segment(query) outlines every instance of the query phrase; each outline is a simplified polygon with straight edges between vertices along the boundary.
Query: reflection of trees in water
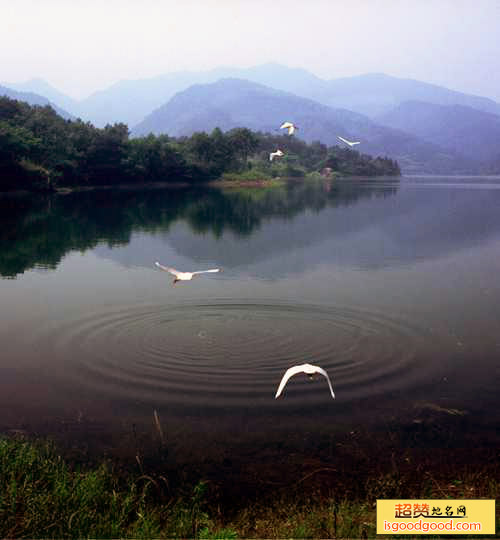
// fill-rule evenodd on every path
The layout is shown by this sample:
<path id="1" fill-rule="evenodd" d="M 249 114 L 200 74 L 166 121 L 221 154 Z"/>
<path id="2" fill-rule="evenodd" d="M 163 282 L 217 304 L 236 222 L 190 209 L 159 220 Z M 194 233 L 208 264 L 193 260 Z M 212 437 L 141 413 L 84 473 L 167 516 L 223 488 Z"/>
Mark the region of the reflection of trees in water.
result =
<path id="1" fill-rule="evenodd" d="M 85 251 L 105 242 L 110 247 L 129 244 L 132 231 L 165 232 L 177 220 L 186 220 L 195 233 L 211 233 L 219 238 L 227 229 L 240 236 L 250 236 L 264 220 L 273 218 L 292 219 L 307 209 L 318 212 L 327 207 L 350 205 L 363 198 L 393 195 L 398 190 L 398 182 L 391 179 L 392 183 L 381 187 L 375 184 L 359 187 L 356 182 L 305 182 L 289 183 L 286 187 L 269 189 L 253 188 L 222 191 L 193 189 L 179 190 L 102 190 L 30 197 L 20 196 L 0 197 L 0 213 L 2 220 L 0 231 L 0 276 L 12 277 L 36 266 L 54 269 L 66 253 L 73 250 Z"/>
<path id="2" fill-rule="evenodd" d="M 400 183 L 391 179 L 392 183 L 382 187 L 374 183 L 359 188 L 355 182 L 299 182 L 287 184 L 286 187 L 273 189 L 241 189 L 210 192 L 210 196 L 202 199 L 189 206 L 184 216 L 194 231 L 202 233 L 211 232 L 219 238 L 225 230 L 230 230 L 240 236 L 249 236 L 260 226 L 263 220 L 274 218 L 292 219 L 306 210 L 320 211 L 327 207 L 348 206 L 363 198 L 394 195 Z"/>

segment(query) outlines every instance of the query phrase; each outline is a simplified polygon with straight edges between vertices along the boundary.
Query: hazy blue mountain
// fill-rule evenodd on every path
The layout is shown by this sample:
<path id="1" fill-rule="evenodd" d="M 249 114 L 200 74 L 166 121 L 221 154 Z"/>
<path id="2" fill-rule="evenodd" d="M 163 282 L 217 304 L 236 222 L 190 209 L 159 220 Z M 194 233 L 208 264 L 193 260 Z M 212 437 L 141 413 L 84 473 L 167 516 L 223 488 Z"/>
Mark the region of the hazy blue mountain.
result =
<path id="1" fill-rule="evenodd" d="M 202 72 L 186 71 L 174 72 L 147 79 L 120 81 L 106 89 L 96 92 L 78 104 L 77 114 L 98 126 L 102 126 L 107 123 L 124 122 L 131 126 L 135 125 L 155 109 L 162 105 L 177 93 L 195 84 L 204 84 L 214 82 L 222 78 L 235 78 L 244 79 L 311 99 L 336 108 L 345 108 L 370 116 L 376 116 L 392 109 L 404 101 L 416 100 L 445 105 L 457 104 L 471 107 L 500 115 L 500 104 L 486 98 L 466 94 L 435 85 L 409 79 L 403 79 L 382 74 L 369 74 L 352 77 L 327 80 L 320 78 L 302 68 L 291 68 L 275 63 L 267 63 L 258 66 L 247 68 L 222 67 Z"/>
<path id="2" fill-rule="evenodd" d="M 97 127 L 118 122 L 123 122 L 130 126 L 137 124 L 150 112 L 164 103 L 177 92 L 199 81 L 201 75 L 197 73 L 185 72 L 178 72 L 149 79 L 119 81 L 108 88 L 94 93 L 79 103 L 78 112 L 82 118 L 90 121 Z"/>
<path id="3" fill-rule="evenodd" d="M 403 103 L 391 111 L 377 118 L 378 122 L 384 125 L 403 130 L 442 147 L 453 151 L 466 157 L 482 163 L 500 159 L 500 116 L 461 105 L 454 105 L 446 106 L 414 101 L 409 101 Z"/>
<path id="4" fill-rule="evenodd" d="M 32 92 L 23 92 L 19 91 L 0 85 L 0 96 L 6 96 L 13 99 L 26 102 L 31 105 L 37 105 L 44 106 L 49 105 L 61 116 L 66 119 L 75 119 L 72 115 L 50 101 L 45 97 Z"/>
<path id="5" fill-rule="evenodd" d="M 399 78 L 380 73 L 375 73 L 343 78 L 321 79 L 304 69 L 287 67 L 276 63 L 269 63 L 250 68 L 236 69 L 227 68 L 211 71 L 212 74 L 220 77 L 233 77 L 245 79 L 311 99 L 330 106 L 355 111 L 373 117 L 389 110 L 405 101 L 415 100 L 444 105 L 463 105 L 500 115 L 500 104 L 488 98 L 466 94 L 436 85 L 416 80 Z"/>
<path id="6" fill-rule="evenodd" d="M 468 171 L 468 164 L 452 152 L 446 151 L 429 142 L 422 141 L 417 137 L 399 130 L 382 126 L 363 115 L 343 109 L 334 109 L 305 98 L 240 79 L 223 79 L 214 83 L 201 85 L 194 85 L 175 95 L 172 99 L 149 115 L 131 131 L 133 136 L 166 133 L 171 136 L 190 135 L 197 131 L 210 131 L 216 127 L 226 130 L 242 126 L 258 131 L 277 133 L 282 122 L 286 120 L 296 123 L 299 127 L 298 136 L 309 142 L 317 140 L 329 145 L 339 144 L 338 135 L 363 142 L 357 149 L 364 153 L 391 157 L 397 159 L 405 172 L 433 172 Z"/>
<path id="7" fill-rule="evenodd" d="M 7 87 L 18 91 L 34 93 L 46 98 L 53 104 L 58 106 L 72 114 L 75 115 L 79 106 L 78 101 L 65 94 L 52 86 L 43 79 L 39 78 L 34 78 L 22 83 L 4 83 Z"/>
<path id="8" fill-rule="evenodd" d="M 211 75 L 217 77 L 215 80 L 222 78 L 236 78 L 243 79 L 258 83 L 269 87 L 288 92 L 315 100 L 325 92 L 327 92 L 329 83 L 306 70 L 302 68 L 292 68 L 276 63 L 268 63 L 248 68 L 221 68 L 210 71 Z"/>
<path id="9" fill-rule="evenodd" d="M 493 113 L 500 114 L 500 104 L 488 98 L 465 94 L 439 86 L 411 79 L 404 79 L 376 73 L 328 81 L 328 88 L 323 95 L 315 95 L 315 99 L 329 105 L 348 108 L 374 117 L 389 111 L 403 102 L 412 100 L 423 101 L 440 105 L 462 105 Z"/>
<path id="10" fill-rule="evenodd" d="M 133 129 L 133 135 L 138 135 L 167 133 L 172 136 L 189 135 L 198 130 L 211 131 L 215 126 L 227 131 L 238 126 L 244 126 L 254 130 L 273 132 L 279 132 L 279 127 L 284 120 L 290 120 L 299 125 L 300 136 L 307 141 L 320 140 L 330 144 L 338 141 L 337 134 L 343 134 L 347 137 L 371 132 L 374 122 L 362 115 L 345 110 L 334 110 L 311 100 L 245 80 L 229 78 L 219 80 L 215 83 L 194 85 L 183 91 L 176 94 L 173 98 L 149 115 Z M 380 128 L 386 132 L 392 131 L 385 128 Z"/>
<path id="11" fill-rule="evenodd" d="M 200 72 L 188 71 L 174 72 L 152 78 L 136 80 L 122 80 L 105 89 L 94 93 L 79 103 L 76 110 L 81 117 L 91 121 L 97 126 L 101 127 L 107 123 L 124 122 L 131 126 L 136 125 L 147 115 L 162 105 L 177 93 L 195 84 L 201 84 L 215 82 L 222 78 L 237 78 L 246 79 L 279 89 L 302 95 L 306 93 L 313 86 L 323 87 L 326 82 L 303 69 L 293 69 L 278 64 L 270 63 L 250 68 L 242 68 L 222 67 Z"/>

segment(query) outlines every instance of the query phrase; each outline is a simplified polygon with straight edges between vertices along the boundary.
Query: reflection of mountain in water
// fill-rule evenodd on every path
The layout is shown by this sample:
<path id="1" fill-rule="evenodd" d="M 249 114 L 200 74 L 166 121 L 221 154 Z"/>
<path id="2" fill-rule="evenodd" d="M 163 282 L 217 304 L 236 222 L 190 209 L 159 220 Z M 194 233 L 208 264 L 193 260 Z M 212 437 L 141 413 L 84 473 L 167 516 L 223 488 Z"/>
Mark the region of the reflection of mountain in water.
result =
<path id="1" fill-rule="evenodd" d="M 166 257 L 169 264 L 214 263 L 225 268 L 244 268 L 252 274 L 266 276 L 294 273 L 321 263 L 333 263 L 358 268 L 374 268 L 405 264 L 445 255 L 481 244 L 500 233 L 500 189 L 478 189 L 474 186 L 445 187 L 429 186 L 416 188 L 377 180 L 369 182 L 343 181 L 332 183 L 296 183 L 282 189 L 198 190 L 100 191 L 51 196 L 37 201 L 24 198 L 0 198 L 0 210 L 3 220 L 0 236 L 0 273 L 4 276 L 13 276 L 35 266 L 54 268 L 68 251 L 94 249 L 97 254 L 127 265 L 151 265 L 153 257 Z"/>
<path id="2" fill-rule="evenodd" d="M 460 250 L 478 246 L 500 233 L 500 217 L 498 213 L 500 190 L 479 189 L 473 186 L 416 188 L 404 186 L 396 192 L 392 188 L 376 190 L 366 186 L 338 185 L 339 191 L 319 212 L 306 207 L 292 219 L 278 219 L 274 216 L 264 216 L 252 234 L 243 239 L 228 230 L 220 237 L 196 234 L 183 222 L 176 223 L 166 235 L 142 237 L 124 249 L 113 251 L 100 246 L 97 253 L 126 265 L 150 265 L 152 254 L 165 254 L 171 265 L 214 264 L 227 268 L 241 268 L 253 275 L 264 277 L 281 277 L 309 270 L 320 264 L 334 264 L 363 269 L 408 265 L 420 261 L 446 256 Z M 339 196 L 343 189 L 358 195 L 345 204 L 350 199 Z"/>
<path id="3" fill-rule="evenodd" d="M 368 189 L 360 191 L 347 186 L 341 188 L 329 183 L 296 183 L 282 189 L 248 189 L 224 193 L 218 190 L 129 190 L 95 191 L 34 197 L 8 196 L 0 197 L 0 213 L 2 220 L 0 231 L 0 276 L 12 277 L 36 266 L 54 269 L 66 253 L 73 250 L 84 251 L 106 243 L 109 248 L 128 245 L 134 232 L 150 233 L 168 232 L 173 223 L 183 220 L 189 224 L 190 234 L 206 240 L 222 237 L 227 230 L 238 236 L 251 236 L 266 220 L 277 217 L 288 220 L 307 210 L 319 212 L 328 205 L 350 205 L 360 198 L 375 194 L 386 195 L 395 192 L 398 183 L 394 183 L 383 189 Z"/>

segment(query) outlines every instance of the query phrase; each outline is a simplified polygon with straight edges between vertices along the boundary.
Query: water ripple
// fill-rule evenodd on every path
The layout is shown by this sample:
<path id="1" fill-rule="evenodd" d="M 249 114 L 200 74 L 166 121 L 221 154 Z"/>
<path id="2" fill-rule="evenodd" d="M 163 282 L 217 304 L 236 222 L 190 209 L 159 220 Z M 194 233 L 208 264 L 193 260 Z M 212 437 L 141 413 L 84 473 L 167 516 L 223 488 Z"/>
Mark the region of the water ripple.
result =
<path id="1" fill-rule="evenodd" d="M 330 374 L 338 400 L 349 400 L 407 388 L 429 379 L 439 368 L 431 353 L 437 346 L 437 338 L 429 331 L 395 317 L 372 311 L 334 306 L 221 300 L 210 303 L 134 306 L 124 309 L 102 310 L 66 321 L 44 331 L 36 337 L 49 344 L 55 357 L 63 361 L 65 382 L 108 397 L 178 406 L 191 405 L 214 407 L 252 407 L 276 403 L 276 407 L 292 403 L 314 404 L 331 401 L 326 383 L 321 377 L 310 382 L 306 377 L 295 377 L 288 383 L 283 400 L 274 403 L 274 393 L 284 371 L 290 366 L 306 362 L 321 365 Z"/>

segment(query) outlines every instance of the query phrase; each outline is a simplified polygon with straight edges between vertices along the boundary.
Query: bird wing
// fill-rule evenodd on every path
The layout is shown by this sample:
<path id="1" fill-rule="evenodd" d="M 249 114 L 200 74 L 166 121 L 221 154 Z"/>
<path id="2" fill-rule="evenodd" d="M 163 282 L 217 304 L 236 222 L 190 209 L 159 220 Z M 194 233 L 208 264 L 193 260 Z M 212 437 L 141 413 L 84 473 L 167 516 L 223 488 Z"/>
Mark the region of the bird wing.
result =
<path id="1" fill-rule="evenodd" d="M 218 268 L 214 269 L 210 269 L 208 270 L 198 271 L 192 272 L 193 275 L 205 273 L 211 273 L 220 272 L 220 269 Z"/>
<path id="2" fill-rule="evenodd" d="M 304 371 L 303 366 L 299 365 L 300 366 L 294 366 L 288 369 L 285 373 L 282 378 L 275 396 L 275 399 L 279 397 L 289 379 L 296 374 Z"/>
<path id="3" fill-rule="evenodd" d="M 350 146 L 357 145 L 355 144 L 360 144 L 359 140 L 358 142 L 357 140 L 356 142 L 350 141 L 340 136 L 338 136 L 338 138 Z"/>
<path id="4" fill-rule="evenodd" d="M 323 375 L 327 380 L 332 397 L 333 398 L 335 398 L 334 392 L 332 386 L 330 379 L 326 371 L 322 368 L 318 366 L 313 366 L 316 372 L 317 372 Z"/>
<path id="5" fill-rule="evenodd" d="M 293 124 L 289 122 L 284 122 L 280 127 L 280 129 L 283 129 L 293 127 Z"/>
<path id="6" fill-rule="evenodd" d="M 164 266 L 159 263 L 160 262 L 155 262 L 155 265 L 161 269 L 162 270 L 170 273 L 177 277 L 182 273 L 178 271 L 173 268 Z"/>

